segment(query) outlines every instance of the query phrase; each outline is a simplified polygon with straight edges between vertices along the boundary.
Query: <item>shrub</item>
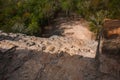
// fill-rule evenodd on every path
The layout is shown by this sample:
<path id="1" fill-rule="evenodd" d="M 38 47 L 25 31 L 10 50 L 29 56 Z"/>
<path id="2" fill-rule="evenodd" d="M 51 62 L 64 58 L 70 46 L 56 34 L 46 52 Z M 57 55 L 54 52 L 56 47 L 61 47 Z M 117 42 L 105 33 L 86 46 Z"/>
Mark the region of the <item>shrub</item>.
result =
<path id="1" fill-rule="evenodd" d="M 103 22 L 104 24 L 104 19 L 107 17 L 108 13 L 108 11 L 102 10 L 95 13 L 95 14 L 90 16 L 89 18 L 91 31 L 92 31 L 96 33 L 98 32 L 101 27 L 102 29 Z"/>
<path id="2" fill-rule="evenodd" d="M 33 34 L 38 34 L 38 31 L 40 34 L 40 28 L 38 23 L 38 19 L 37 18 L 33 16 L 31 22 L 28 26 L 25 32 L 27 33 L 25 34 L 35 35 Z"/>

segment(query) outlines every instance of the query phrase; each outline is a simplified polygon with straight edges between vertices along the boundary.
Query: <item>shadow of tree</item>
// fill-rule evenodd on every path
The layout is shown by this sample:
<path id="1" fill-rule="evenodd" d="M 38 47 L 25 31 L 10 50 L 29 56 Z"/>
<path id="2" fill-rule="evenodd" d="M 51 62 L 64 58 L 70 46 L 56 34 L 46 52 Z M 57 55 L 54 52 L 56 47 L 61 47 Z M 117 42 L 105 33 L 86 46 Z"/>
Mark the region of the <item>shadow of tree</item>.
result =
<path id="1" fill-rule="evenodd" d="M 63 52 L 57 53 L 55 54 L 45 53 L 41 51 L 32 50 L 22 49 L 16 49 L 16 50 L 9 52 L 8 53 L 4 55 L 4 52 L 1 51 L 0 54 L 0 80 L 27 80 L 25 79 L 32 80 L 93 80 L 99 76 L 97 72 L 96 67 L 95 60 L 93 58 L 89 58 L 78 55 L 74 55 L 72 56 L 67 53 Z M 8 51 L 7 48 L 6 51 Z M 4 50 L 5 52 L 5 49 Z"/>
<path id="2" fill-rule="evenodd" d="M 8 35 L 2 34 L 0 34 L 0 41 L 5 40 L 9 40 L 14 41 L 12 40 L 16 41 L 20 39 L 19 36 L 20 35 L 15 34 L 17 35 L 10 36 L 6 33 Z"/>
<path id="3" fill-rule="evenodd" d="M 65 29 L 71 29 L 70 25 L 71 26 L 72 26 L 78 23 L 75 22 L 80 21 L 80 18 L 75 18 L 77 19 L 67 17 L 65 18 L 61 17 L 59 18 L 58 18 L 52 21 L 55 22 L 50 24 L 50 25 L 44 27 L 42 31 L 44 31 L 42 33 L 42 37 L 47 37 L 47 38 L 54 35 L 65 36 L 61 33 L 63 33 Z M 61 26 L 65 26 L 66 24 L 69 25 L 69 26 L 61 28 Z"/>

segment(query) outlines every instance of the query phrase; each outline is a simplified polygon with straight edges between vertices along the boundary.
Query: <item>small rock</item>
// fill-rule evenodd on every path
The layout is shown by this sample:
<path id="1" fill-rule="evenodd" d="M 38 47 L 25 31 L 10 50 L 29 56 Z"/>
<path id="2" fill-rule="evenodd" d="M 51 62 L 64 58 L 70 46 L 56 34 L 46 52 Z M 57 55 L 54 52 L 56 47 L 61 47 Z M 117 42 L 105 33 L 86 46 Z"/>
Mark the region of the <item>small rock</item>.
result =
<path id="1" fill-rule="evenodd" d="M 53 46 L 49 46 L 48 45 L 47 50 L 53 52 L 55 49 L 55 47 Z"/>
<path id="2" fill-rule="evenodd" d="M 35 44 L 35 42 L 31 42 L 26 44 L 29 46 L 34 46 Z"/>

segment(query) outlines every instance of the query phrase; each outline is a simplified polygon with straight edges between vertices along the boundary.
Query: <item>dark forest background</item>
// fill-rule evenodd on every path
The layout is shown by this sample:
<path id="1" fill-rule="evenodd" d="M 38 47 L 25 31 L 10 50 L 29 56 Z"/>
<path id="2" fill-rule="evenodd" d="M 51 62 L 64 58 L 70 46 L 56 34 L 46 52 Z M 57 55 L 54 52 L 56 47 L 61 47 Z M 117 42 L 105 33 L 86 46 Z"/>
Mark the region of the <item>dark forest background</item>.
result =
<path id="1" fill-rule="evenodd" d="M 30 35 L 40 36 L 41 30 L 42 32 L 42 27 L 46 26 L 47 25 L 52 22 L 55 18 L 60 17 L 57 15 L 62 14 L 62 17 L 72 17 L 77 16 L 82 18 L 90 22 L 90 30 L 96 33 L 102 25 L 105 18 L 116 19 L 120 19 L 120 0 L 0 0 L 0 29 L 7 32 L 15 32 L 24 33 Z"/>

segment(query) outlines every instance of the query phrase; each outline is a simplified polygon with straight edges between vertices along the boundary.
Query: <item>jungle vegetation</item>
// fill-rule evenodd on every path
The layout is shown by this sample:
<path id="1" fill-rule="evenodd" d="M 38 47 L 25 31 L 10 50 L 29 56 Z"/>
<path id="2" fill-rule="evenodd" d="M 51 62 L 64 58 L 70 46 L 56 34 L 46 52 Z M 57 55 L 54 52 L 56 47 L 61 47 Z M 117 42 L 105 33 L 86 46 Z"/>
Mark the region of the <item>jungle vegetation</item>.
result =
<path id="1" fill-rule="evenodd" d="M 90 22 L 90 27 L 91 31 L 95 32 L 96 33 L 103 23 L 104 19 L 107 18 L 120 19 L 120 1 L 118 0 L 0 0 L 0 29 L 7 32 L 15 32 L 24 33 L 30 35 L 36 35 L 36 36 L 40 35 L 42 28 L 43 27 L 47 25 L 54 19 L 58 16 L 56 15 L 61 13 L 64 14 L 65 17 L 70 17 L 71 15 L 71 13 L 73 13 L 80 16 L 86 20 Z"/>

